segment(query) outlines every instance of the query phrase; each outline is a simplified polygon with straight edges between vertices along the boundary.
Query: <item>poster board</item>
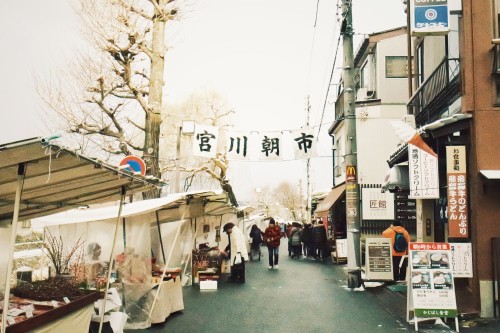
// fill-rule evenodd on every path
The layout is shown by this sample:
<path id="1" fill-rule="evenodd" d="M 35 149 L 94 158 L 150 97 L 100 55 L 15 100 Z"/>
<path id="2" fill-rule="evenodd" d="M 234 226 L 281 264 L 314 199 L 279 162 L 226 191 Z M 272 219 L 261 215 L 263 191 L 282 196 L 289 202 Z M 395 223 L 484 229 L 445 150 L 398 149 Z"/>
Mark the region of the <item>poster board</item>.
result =
<path id="1" fill-rule="evenodd" d="M 472 253 L 472 243 L 450 243 L 451 251 L 451 267 L 455 278 L 473 278 Z"/>
<path id="2" fill-rule="evenodd" d="M 413 309 L 415 318 L 415 325 L 417 325 L 417 318 L 426 318 L 445 317 L 458 319 L 453 273 L 450 262 L 451 258 L 451 247 L 449 243 L 431 243 L 415 242 L 409 244 L 410 270 L 409 282 L 408 283 L 410 290 L 408 297 L 408 313 Z"/>
<path id="3" fill-rule="evenodd" d="M 391 248 L 391 239 L 387 238 L 366 238 L 366 242 L 365 261 L 366 265 L 365 270 L 365 280 L 382 280 L 393 281 L 392 253 Z"/>
<path id="4" fill-rule="evenodd" d="M 332 253 L 333 259 L 336 263 L 343 262 L 347 262 L 347 239 L 336 239 L 335 242 L 336 246 L 335 247 L 335 251 Z"/>

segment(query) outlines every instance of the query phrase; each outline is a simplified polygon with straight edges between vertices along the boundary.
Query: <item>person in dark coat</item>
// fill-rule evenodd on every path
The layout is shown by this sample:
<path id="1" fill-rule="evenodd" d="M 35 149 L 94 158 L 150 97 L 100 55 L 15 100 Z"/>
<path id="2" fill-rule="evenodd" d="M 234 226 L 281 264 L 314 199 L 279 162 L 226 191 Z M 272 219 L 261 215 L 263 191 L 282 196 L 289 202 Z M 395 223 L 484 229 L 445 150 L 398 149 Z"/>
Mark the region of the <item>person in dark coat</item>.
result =
<path id="1" fill-rule="evenodd" d="M 312 237 L 311 237 L 313 249 L 313 258 L 316 259 L 320 258 L 324 261 L 326 259 L 325 248 L 327 240 L 326 231 L 322 221 L 320 219 L 312 228 Z"/>
<path id="2" fill-rule="evenodd" d="M 253 260 L 253 256 L 254 254 L 258 254 L 258 260 L 260 261 L 261 254 L 260 247 L 263 242 L 263 233 L 254 223 L 251 228 L 250 233 L 249 235 L 252 240 L 251 245 L 251 252 L 250 259 Z"/>
<path id="3" fill-rule="evenodd" d="M 312 226 L 310 223 L 306 224 L 305 223 L 302 233 L 303 249 L 304 257 L 308 258 L 307 257 L 312 255 L 311 243 L 312 235 Z"/>
<path id="4" fill-rule="evenodd" d="M 290 233 L 289 242 L 289 244 L 292 250 L 292 259 L 296 258 L 300 258 L 302 246 L 302 229 L 300 224 L 298 222 L 296 225 L 294 221 L 292 229 Z"/>

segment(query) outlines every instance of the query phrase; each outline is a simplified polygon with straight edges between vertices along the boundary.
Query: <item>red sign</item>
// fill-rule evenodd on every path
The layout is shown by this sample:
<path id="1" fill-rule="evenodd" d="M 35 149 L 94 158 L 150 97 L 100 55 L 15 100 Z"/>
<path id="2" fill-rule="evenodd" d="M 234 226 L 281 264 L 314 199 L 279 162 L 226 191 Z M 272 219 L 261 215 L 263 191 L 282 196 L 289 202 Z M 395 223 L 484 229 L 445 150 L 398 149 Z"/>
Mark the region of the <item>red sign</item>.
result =
<path id="1" fill-rule="evenodd" d="M 352 181 L 353 182 L 357 181 L 356 180 L 356 170 L 355 166 L 347 166 L 346 169 L 346 182 Z"/>
<path id="2" fill-rule="evenodd" d="M 468 209 L 466 173 L 466 157 L 465 146 L 446 146 L 447 162 L 447 181 L 448 185 L 447 189 L 448 195 L 448 202 L 447 213 L 448 219 L 449 237 L 456 238 L 468 238 Z"/>
<path id="3" fill-rule="evenodd" d="M 128 167 L 124 169 L 134 173 L 136 172 L 140 172 L 140 174 L 144 176 L 146 172 L 146 166 L 143 160 L 140 158 L 136 156 L 131 155 L 122 159 L 119 165 L 121 166 L 128 165 Z"/>

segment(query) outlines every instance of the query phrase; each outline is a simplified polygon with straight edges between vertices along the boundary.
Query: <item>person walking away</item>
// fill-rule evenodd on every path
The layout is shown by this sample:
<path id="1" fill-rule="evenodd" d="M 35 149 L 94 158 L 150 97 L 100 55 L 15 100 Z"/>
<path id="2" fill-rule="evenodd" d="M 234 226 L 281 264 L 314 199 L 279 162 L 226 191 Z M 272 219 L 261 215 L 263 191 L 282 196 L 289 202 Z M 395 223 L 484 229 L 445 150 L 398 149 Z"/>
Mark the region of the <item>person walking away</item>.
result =
<path id="1" fill-rule="evenodd" d="M 301 250 L 302 230 L 300 226 L 298 225 L 294 225 L 291 230 L 289 239 L 290 245 L 292 249 L 292 259 L 296 258 L 300 258 L 301 254 Z"/>
<path id="2" fill-rule="evenodd" d="M 407 260 L 406 260 L 401 264 L 402 257 L 407 254 L 408 243 L 410 242 L 410 237 L 408 232 L 402 225 L 400 221 L 394 221 L 393 225 L 392 225 L 382 232 L 382 236 L 391 240 L 393 272 L 393 277 L 394 281 L 406 280 Z"/>
<path id="3" fill-rule="evenodd" d="M 260 247 L 263 241 L 262 237 L 263 233 L 257 226 L 257 225 L 253 224 L 249 235 L 251 239 L 252 240 L 250 249 L 251 251 L 250 255 L 250 259 L 252 262 L 254 255 L 258 254 L 258 260 L 260 263 L 261 254 Z"/>
<path id="4" fill-rule="evenodd" d="M 312 233 L 313 257 L 315 259 L 319 259 L 326 260 L 325 252 L 325 248 L 327 240 L 326 230 L 321 219 L 312 228 Z"/>
<path id="5" fill-rule="evenodd" d="M 245 261 L 248 261 L 248 255 L 245 237 L 238 227 L 231 222 L 224 224 L 223 231 L 228 235 L 229 243 L 227 249 L 221 253 L 230 258 L 231 272 L 228 282 L 236 282 L 245 283 Z"/>
<path id="6" fill-rule="evenodd" d="M 286 223 L 285 235 L 286 233 L 286 238 L 288 238 L 288 245 L 287 250 L 288 248 L 288 254 L 290 258 L 292 255 L 292 249 L 290 235 L 292 229 L 292 225 L 293 224 L 289 223 L 287 225 Z"/>
<path id="7" fill-rule="evenodd" d="M 279 254 L 279 250 L 281 235 L 281 228 L 276 225 L 274 218 L 271 218 L 269 224 L 264 233 L 264 239 L 266 243 L 268 248 L 269 258 L 269 269 L 278 269 Z"/>
<path id="8" fill-rule="evenodd" d="M 311 246 L 312 230 L 312 226 L 310 223 L 306 223 L 302 231 L 302 235 L 303 249 L 304 257 L 306 258 L 312 254 Z"/>

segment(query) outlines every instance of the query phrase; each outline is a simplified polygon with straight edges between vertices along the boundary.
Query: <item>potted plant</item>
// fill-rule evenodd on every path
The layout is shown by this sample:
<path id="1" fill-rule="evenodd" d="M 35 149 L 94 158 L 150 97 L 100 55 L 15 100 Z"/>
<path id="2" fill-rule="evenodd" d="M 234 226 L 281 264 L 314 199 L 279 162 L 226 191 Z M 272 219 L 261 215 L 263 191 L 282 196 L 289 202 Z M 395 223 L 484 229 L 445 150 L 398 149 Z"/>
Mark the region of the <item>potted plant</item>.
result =
<path id="1" fill-rule="evenodd" d="M 83 249 L 84 242 L 81 235 L 73 245 L 69 247 L 65 246 L 62 236 L 53 236 L 49 229 L 44 229 L 44 242 L 40 246 L 46 255 L 50 260 L 55 271 L 55 275 L 59 277 L 64 276 L 70 276 L 71 268 L 72 263 L 82 257 L 81 253 Z"/>

